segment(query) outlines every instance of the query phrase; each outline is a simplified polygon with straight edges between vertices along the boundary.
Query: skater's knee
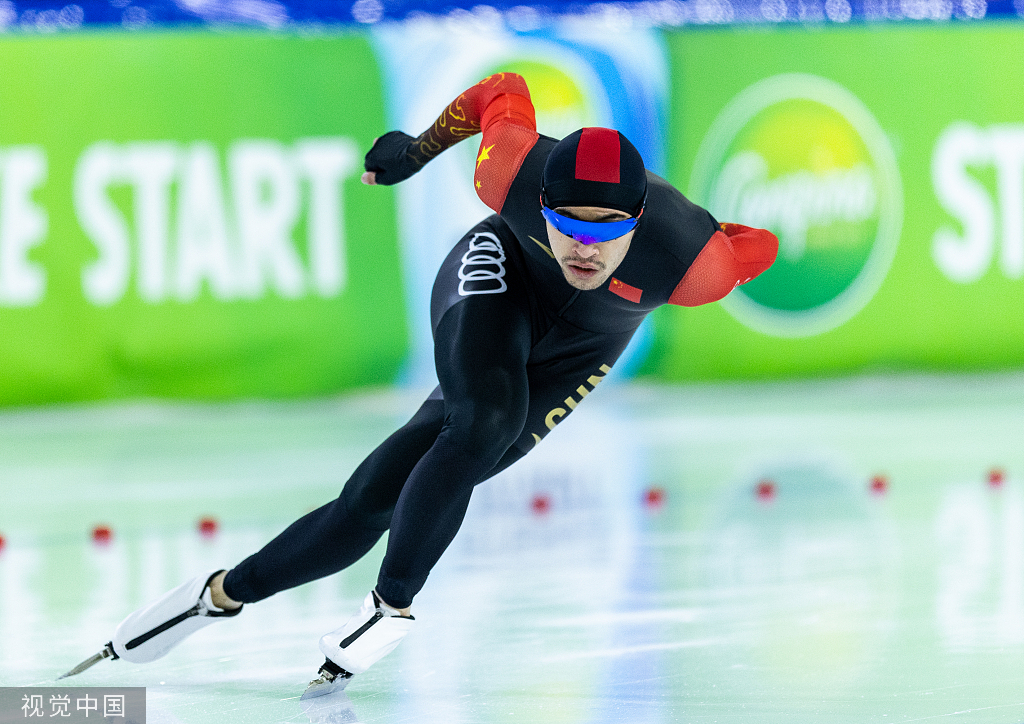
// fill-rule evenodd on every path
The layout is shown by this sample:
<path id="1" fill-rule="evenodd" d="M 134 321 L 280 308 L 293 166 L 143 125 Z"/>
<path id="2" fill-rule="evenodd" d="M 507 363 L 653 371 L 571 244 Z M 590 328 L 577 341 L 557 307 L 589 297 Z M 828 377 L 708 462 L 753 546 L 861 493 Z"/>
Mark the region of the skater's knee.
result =
<path id="1" fill-rule="evenodd" d="M 368 486 L 346 485 L 336 503 L 344 520 L 347 525 L 353 525 L 367 530 L 384 531 L 389 530 L 396 503 L 391 498 L 381 495 Z"/>
<path id="2" fill-rule="evenodd" d="M 491 465 L 498 460 L 518 438 L 525 424 L 525 410 L 521 413 L 515 405 L 505 404 L 501 402 L 486 401 L 459 407 L 452 410 L 447 421 L 448 438 L 455 442 L 469 454 L 479 459 L 491 460 Z"/>

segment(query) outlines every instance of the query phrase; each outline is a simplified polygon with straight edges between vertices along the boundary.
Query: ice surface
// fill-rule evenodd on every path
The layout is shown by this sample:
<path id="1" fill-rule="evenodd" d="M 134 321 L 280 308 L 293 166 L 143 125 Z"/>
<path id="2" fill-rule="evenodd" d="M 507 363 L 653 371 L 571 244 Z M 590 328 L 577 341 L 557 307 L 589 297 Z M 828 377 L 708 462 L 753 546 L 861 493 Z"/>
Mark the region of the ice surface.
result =
<path id="1" fill-rule="evenodd" d="M 142 666 L 107 660 L 61 685 L 146 686 L 151 723 L 374 722 L 419 724 L 733 722 L 1024 722 L 1024 377 L 1005 375 L 672 388 L 643 386 L 601 388 L 520 464 L 477 489 L 466 523 L 413 606 L 419 626 L 395 652 L 334 696 L 298 701 L 322 661 L 316 640 L 355 611 L 374 581 L 384 543 L 350 570 L 246 608 L 242 615 L 203 630 L 159 662 Z M 103 646 L 121 617 L 198 571 L 236 563 L 306 511 L 334 497 L 359 459 L 418 406 L 416 395 L 391 390 L 317 402 L 188 405 L 160 403 L 68 407 L 0 412 L 0 650 L 0 686 L 45 685 Z M 112 526 L 114 538 L 106 547 L 92 544 L 88 531 L 99 522 Z M 195 526 L 207 514 L 220 520 L 218 535 L 204 539 Z M 1002 485 L 988 483 L 993 467 L 1005 471 Z M 889 483 L 883 492 L 870 489 L 876 475 Z"/>

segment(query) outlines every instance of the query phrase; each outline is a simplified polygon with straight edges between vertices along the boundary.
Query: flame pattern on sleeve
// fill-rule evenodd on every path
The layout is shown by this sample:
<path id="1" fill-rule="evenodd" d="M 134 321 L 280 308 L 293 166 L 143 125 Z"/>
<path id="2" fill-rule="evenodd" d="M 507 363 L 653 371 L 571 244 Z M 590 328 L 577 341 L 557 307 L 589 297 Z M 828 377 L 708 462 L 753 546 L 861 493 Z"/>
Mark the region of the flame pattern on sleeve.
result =
<path id="1" fill-rule="evenodd" d="M 485 114 L 491 104 L 501 96 L 510 95 L 524 98 L 532 111 L 528 87 L 522 76 L 514 73 L 498 73 L 485 78 L 461 94 L 444 110 L 431 127 L 415 139 L 410 156 L 420 164 L 425 164 L 453 145 L 480 132 L 485 123 Z"/>

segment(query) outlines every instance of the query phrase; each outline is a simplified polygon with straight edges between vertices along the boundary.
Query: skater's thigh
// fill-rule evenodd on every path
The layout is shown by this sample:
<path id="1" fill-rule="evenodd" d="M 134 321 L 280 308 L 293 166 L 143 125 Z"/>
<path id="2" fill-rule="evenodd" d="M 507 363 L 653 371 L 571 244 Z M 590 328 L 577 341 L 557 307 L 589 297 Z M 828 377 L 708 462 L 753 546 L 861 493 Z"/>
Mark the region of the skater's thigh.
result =
<path id="1" fill-rule="evenodd" d="M 530 327 L 527 313 L 508 299 L 483 298 L 466 300 L 450 309 L 439 324 L 435 341 L 435 365 L 447 416 L 463 413 L 470 409 L 507 408 L 519 410 L 525 415 L 529 384 L 526 368 L 530 344 Z"/>
<path id="2" fill-rule="evenodd" d="M 522 433 L 516 440 L 515 447 L 524 453 L 531 450 L 562 421 L 575 411 L 604 379 L 627 345 L 633 333 L 603 334 L 589 333 L 563 325 L 554 327 L 533 349 L 527 368 L 529 396 L 528 412 Z"/>
<path id="3" fill-rule="evenodd" d="M 515 439 L 525 419 L 529 382 L 526 371 L 532 339 L 529 303 L 522 273 L 505 255 L 503 244 L 516 242 L 499 237 L 500 227 L 483 223 L 461 239 L 440 269 L 432 298 L 435 364 L 448 424 L 457 424 L 462 420 L 492 426 L 495 417 L 507 417 L 503 424 L 516 426 Z"/>
<path id="4" fill-rule="evenodd" d="M 556 327 L 533 348 L 527 367 L 528 385 L 528 409 L 524 426 L 515 442 L 479 482 L 487 480 L 515 463 L 536 447 L 544 437 L 581 404 L 604 378 L 627 345 L 633 333 L 597 335 L 566 327 Z"/>

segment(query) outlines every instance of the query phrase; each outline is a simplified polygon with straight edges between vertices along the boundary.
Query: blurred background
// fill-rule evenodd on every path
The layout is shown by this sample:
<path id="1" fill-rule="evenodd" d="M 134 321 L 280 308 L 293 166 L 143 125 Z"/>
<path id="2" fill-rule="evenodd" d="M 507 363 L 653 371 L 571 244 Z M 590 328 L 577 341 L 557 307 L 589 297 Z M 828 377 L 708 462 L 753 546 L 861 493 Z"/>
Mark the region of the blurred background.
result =
<path id="1" fill-rule="evenodd" d="M 1013 8 L 1005 3 L 908 0 L 865 4 L 708 1 L 464 8 L 361 0 L 353 4 L 256 1 L 99 2 L 76 5 L 0 2 L 0 119 L 0 405 L 154 397 L 191 400 L 307 397 L 391 384 L 429 386 L 433 375 L 426 301 L 439 261 L 461 233 L 487 212 L 470 183 L 477 144 L 465 142 L 395 188 L 365 188 L 359 182 L 363 155 L 376 136 L 395 127 L 417 135 L 461 91 L 497 70 L 519 71 L 530 83 L 541 132 L 559 137 L 583 125 L 613 125 L 632 139 L 651 168 L 721 219 L 772 229 L 783 243 L 775 267 L 719 304 L 692 310 L 665 308 L 652 315 L 616 374 L 665 382 L 1017 369 L 1024 361 L 1024 315 L 1018 315 L 1024 272 L 1024 136 L 1015 79 L 1024 66 Z"/>
<path id="2" fill-rule="evenodd" d="M 0 686 L 42 685 L 99 649 L 127 613 L 201 569 L 233 565 L 301 514 L 335 497 L 356 464 L 415 409 L 434 384 L 428 294 L 441 260 L 464 231 L 489 212 L 471 187 L 477 142 L 462 142 L 398 187 L 362 186 L 362 154 L 388 129 L 418 134 L 462 91 L 493 72 L 516 71 L 528 80 L 541 133 L 559 137 L 587 124 L 616 127 L 632 140 L 649 167 L 722 220 L 771 229 L 781 240 L 779 259 L 769 271 L 712 306 L 658 309 L 643 325 L 606 384 L 524 461 L 478 490 L 464 528 L 417 601 L 418 617 L 433 624 L 332 706 L 301 711 L 296 698 L 321 661 L 314 642 L 342 621 L 373 584 L 383 547 L 344 574 L 275 597 L 148 669 L 106 662 L 70 684 L 149 687 L 151 721 L 667 722 L 672 721 L 1024 721 L 1018 681 L 1024 653 L 1024 373 L 1024 5 L 1017 0 L 694 0 L 482 5 L 410 0 L 91 0 L 79 3 L 0 0 Z"/>

